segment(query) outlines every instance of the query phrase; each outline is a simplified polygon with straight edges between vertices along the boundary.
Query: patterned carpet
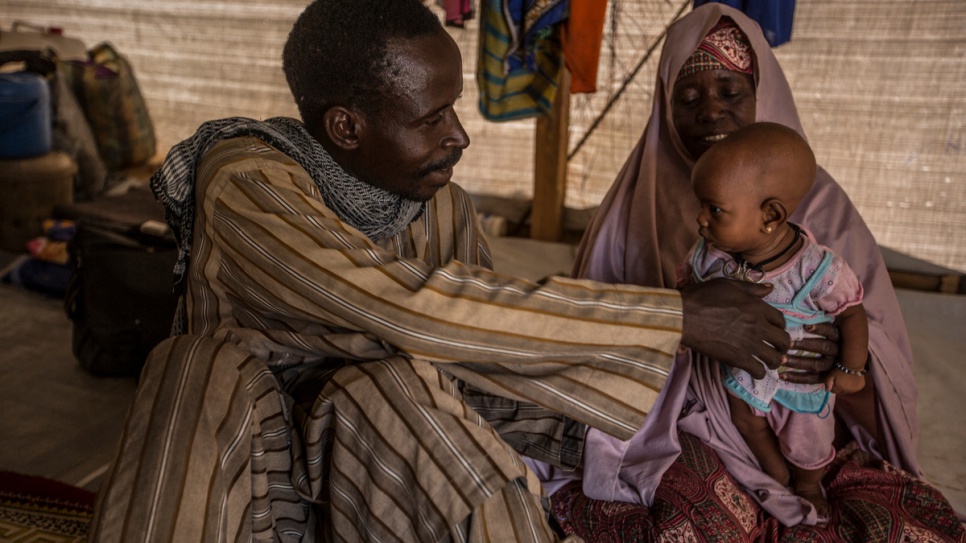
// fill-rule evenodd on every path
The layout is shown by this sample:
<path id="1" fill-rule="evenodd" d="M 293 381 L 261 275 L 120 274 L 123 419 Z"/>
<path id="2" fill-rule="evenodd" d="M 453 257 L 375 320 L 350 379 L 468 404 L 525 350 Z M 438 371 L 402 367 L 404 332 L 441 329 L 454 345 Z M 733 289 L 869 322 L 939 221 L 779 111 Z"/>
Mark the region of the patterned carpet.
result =
<path id="1" fill-rule="evenodd" d="M 88 491 L 46 478 L 0 471 L 0 543 L 42 542 L 47 543 L 78 542 L 85 541 L 95 502 L 95 495 Z"/>
<path id="2" fill-rule="evenodd" d="M 593 500 L 584 496 L 579 483 L 570 483 L 553 494 L 553 509 L 566 534 L 576 534 L 589 543 L 663 543 L 668 542 L 722 543 L 966 543 L 966 532 L 949 504 L 939 491 L 899 469 L 860 450 L 854 442 L 842 448 L 826 471 L 824 482 L 831 508 L 829 523 L 824 525 L 784 527 L 760 507 L 737 483 L 711 448 L 696 437 L 680 432 L 682 453 L 664 475 L 650 508 L 641 505 Z"/>

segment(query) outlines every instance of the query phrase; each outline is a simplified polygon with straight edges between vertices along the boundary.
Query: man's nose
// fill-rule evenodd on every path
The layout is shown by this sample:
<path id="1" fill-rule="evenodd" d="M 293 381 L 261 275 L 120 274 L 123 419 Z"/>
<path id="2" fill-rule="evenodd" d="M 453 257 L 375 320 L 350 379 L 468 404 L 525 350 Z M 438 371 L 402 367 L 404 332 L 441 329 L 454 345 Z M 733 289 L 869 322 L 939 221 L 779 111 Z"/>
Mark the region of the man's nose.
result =
<path id="1" fill-rule="evenodd" d="M 470 139 L 463 127 L 458 117 L 454 115 L 455 120 L 452 133 L 443 140 L 443 147 L 456 147 L 462 149 L 466 149 L 470 143 Z"/>

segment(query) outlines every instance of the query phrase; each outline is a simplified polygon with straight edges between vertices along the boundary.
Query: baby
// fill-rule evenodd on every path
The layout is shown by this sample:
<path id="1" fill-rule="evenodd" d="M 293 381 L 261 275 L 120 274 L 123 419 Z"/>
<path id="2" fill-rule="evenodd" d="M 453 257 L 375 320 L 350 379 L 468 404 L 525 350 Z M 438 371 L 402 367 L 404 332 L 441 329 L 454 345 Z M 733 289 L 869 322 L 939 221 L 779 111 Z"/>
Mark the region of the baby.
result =
<path id="1" fill-rule="evenodd" d="M 700 237 L 679 270 L 678 287 L 718 277 L 773 284 L 773 290 L 764 300 L 783 312 L 792 340 L 804 337 L 804 324 L 835 321 L 841 336 L 839 359 L 824 383 L 805 385 L 782 381 L 777 370 L 769 370 L 763 379 L 753 379 L 747 372 L 722 365 L 723 382 L 727 388 L 731 418 L 764 472 L 814 505 L 820 516 L 827 516 L 828 504 L 821 486 L 824 467 L 834 459 L 834 394 L 854 393 L 864 388 L 868 347 L 868 323 L 862 303 L 862 285 L 845 262 L 817 243 L 808 230 L 787 221 L 816 178 L 816 160 L 806 141 L 795 131 L 777 123 L 749 124 L 712 147 L 697 161 L 692 174 L 693 189 L 702 206 L 697 218 Z"/>

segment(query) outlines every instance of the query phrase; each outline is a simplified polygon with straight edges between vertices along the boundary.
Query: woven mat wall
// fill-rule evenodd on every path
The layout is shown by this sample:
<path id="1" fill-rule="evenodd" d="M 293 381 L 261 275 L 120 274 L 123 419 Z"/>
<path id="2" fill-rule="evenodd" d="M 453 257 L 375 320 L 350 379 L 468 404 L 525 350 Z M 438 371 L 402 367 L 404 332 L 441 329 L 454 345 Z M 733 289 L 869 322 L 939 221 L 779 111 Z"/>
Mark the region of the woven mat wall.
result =
<path id="1" fill-rule="evenodd" d="M 821 163 L 844 186 L 883 245 L 947 267 L 966 271 L 966 95 L 966 2 L 959 0 L 856 0 L 811 0 L 798 3 L 792 42 L 775 50 L 793 87 L 802 120 Z M 0 28 L 6 29 L 16 19 L 63 27 L 67 35 L 82 39 L 89 47 L 108 39 L 131 60 L 155 121 L 162 150 L 188 135 L 204 120 L 236 114 L 259 118 L 297 114 L 280 71 L 280 53 L 289 28 L 307 0 L 156 0 L 136 3 L 125 0 L 0 0 Z M 471 21 L 464 30 L 449 30 L 464 52 L 465 91 L 458 109 L 473 144 L 458 167 L 457 180 L 473 193 L 528 198 L 532 191 L 533 120 L 496 124 L 483 121 L 476 108 L 475 68 L 477 49 L 477 21 Z M 656 52 L 570 164 L 567 206 L 576 209 L 592 208 L 598 204 L 640 135 L 649 107 L 657 58 Z M 615 26 L 609 29 L 602 55 L 598 94 L 572 99 L 571 143 L 573 147 L 680 6 L 682 0 L 610 0 Z"/>

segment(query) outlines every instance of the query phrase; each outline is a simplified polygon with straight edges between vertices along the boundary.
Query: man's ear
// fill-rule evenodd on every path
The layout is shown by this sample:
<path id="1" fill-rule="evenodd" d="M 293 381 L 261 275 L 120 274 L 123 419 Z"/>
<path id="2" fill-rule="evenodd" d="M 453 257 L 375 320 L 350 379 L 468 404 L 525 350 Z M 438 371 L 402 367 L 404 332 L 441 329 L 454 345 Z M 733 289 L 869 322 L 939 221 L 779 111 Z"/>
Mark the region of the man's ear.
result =
<path id="1" fill-rule="evenodd" d="M 761 209 L 763 221 L 762 230 L 767 233 L 774 231 L 783 223 L 788 220 L 788 212 L 784 203 L 777 198 L 769 198 L 761 204 Z"/>
<path id="2" fill-rule="evenodd" d="M 358 111 L 342 106 L 333 106 L 326 111 L 323 116 L 323 125 L 330 140 L 338 147 L 344 150 L 355 150 L 359 144 L 360 134 L 364 129 L 364 120 Z"/>

